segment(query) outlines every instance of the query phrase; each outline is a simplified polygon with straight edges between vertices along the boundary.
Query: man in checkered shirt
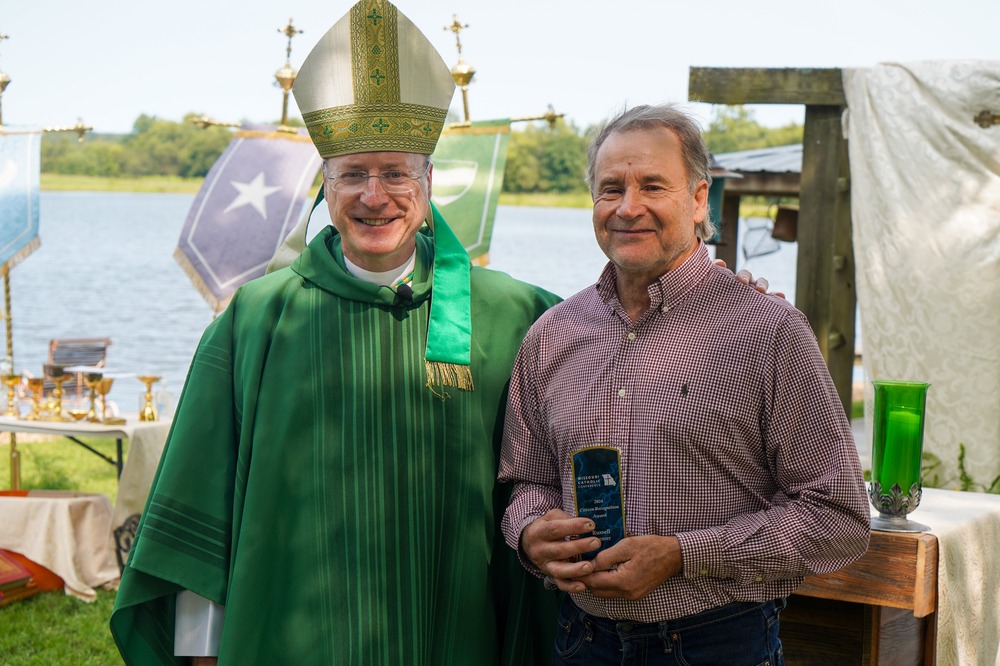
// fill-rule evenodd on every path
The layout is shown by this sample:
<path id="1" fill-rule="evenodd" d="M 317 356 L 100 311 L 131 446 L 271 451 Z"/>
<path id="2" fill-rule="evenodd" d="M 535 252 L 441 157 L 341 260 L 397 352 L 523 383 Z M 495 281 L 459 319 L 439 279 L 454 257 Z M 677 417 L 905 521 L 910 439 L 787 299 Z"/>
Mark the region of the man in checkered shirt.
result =
<path id="1" fill-rule="evenodd" d="M 589 150 L 588 167 L 596 239 L 610 261 L 595 285 L 549 310 L 531 328 L 518 354 L 511 383 L 499 479 L 515 485 L 503 522 L 504 535 L 528 569 L 565 593 L 555 644 L 555 664 L 783 664 L 777 621 L 785 599 L 807 575 L 827 573 L 846 566 L 867 550 L 870 512 L 850 426 L 806 318 L 784 300 L 758 292 L 712 262 L 703 241 L 715 233 L 708 215 L 709 155 L 696 123 L 674 106 L 640 106 L 622 113 L 604 127 Z M 624 513 L 624 538 L 612 539 L 604 520 Z M 595 474 L 593 452 L 612 462 Z M 592 496 L 593 487 L 612 493 Z"/>

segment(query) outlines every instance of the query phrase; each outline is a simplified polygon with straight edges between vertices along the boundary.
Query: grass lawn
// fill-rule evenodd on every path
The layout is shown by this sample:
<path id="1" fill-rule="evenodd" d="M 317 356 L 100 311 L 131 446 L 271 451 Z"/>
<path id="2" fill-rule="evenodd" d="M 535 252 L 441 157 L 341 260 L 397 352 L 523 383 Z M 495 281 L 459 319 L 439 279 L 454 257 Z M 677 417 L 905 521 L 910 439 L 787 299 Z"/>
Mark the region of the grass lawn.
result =
<path id="1" fill-rule="evenodd" d="M 98 590 L 98 599 L 92 604 L 58 592 L 49 592 L 0 608 L 0 661 L 6 666 L 101 666 L 122 664 L 108 629 L 108 623 L 115 599 L 115 591 Z M 69 490 L 105 494 L 114 502 L 117 489 L 115 468 L 92 453 L 65 439 L 31 441 L 21 434 L 17 444 L 21 462 L 21 489 Z M 0 488 L 10 488 L 9 444 L 6 435 L 0 435 Z M 83 440 L 110 457 L 114 457 L 115 441 L 101 438 Z"/>
<path id="2" fill-rule="evenodd" d="M 104 666 L 123 664 L 109 632 L 108 621 L 114 604 L 115 592 L 99 590 L 97 601 L 89 604 L 59 592 L 47 592 L 0 609 L 0 655 L 5 666 Z"/>
<path id="3" fill-rule="evenodd" d="M 81 191 L 104 192 L 139 192 L 196 193 L 202 184 L 202 178 L 187 179 L 167 176 L 149 176 L 133 178 L 113 178 L 90 176 L 47 173 L 41 173 L 40 188 L 47 191 Z"/>

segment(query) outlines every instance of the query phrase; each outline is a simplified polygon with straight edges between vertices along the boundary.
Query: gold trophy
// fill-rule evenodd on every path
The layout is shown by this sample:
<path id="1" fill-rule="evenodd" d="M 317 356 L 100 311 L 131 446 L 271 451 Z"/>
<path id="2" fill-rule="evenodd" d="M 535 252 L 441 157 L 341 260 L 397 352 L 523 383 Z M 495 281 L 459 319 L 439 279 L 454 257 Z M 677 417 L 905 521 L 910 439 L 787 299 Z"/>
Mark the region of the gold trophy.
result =
<path id="1" fill-rule="evenodd" d="M 148 375 L 140 375 L 136 378 L 146 385 L 146 392 L 144 396 L 144 406 L 139 415 L 139 420 L 145 422 L 155 421 L 158 420 L 158 415 L 153 402 L 154 399 L 151 386 L 162 378 L 160 376 Z"/>
<path id="2" fill-rule="evenodd" d="M 6 373 L 2 375 L 2 381 L 7 387 L 7 410 L 6 417 L 20 418 L 20 414 L 19 410 L 16 406 L 16 396 L 15 392 L 16 386 L 20 383 L 22 378 L 20 374 Z"/>
<path id="3" fill-rule="evenodd" d="M 65 372 L 63 366 L 51 364 L 44 364 L 43 368 L 46 377 L 52 380 L 55 384 L 52 394 L 53 404 L 49 420 L 56 421 L 63 421 L 68 420 L 63 415 L 63 409 L 62 400 L 64 393 L 62 386 L 65 382 L 70 380 L 73 376 Z"/>
<path id="4" fill-rule="evenodd" d="M 42 397 L 44 386 L 44 379 L 39 377 L 30 377 L 27 381 L 29 389 L 32 393 L 32 403 L 30 413 L 26 416 L 26 420 L 36 421 L 42 419 L 41 408 Z"/>

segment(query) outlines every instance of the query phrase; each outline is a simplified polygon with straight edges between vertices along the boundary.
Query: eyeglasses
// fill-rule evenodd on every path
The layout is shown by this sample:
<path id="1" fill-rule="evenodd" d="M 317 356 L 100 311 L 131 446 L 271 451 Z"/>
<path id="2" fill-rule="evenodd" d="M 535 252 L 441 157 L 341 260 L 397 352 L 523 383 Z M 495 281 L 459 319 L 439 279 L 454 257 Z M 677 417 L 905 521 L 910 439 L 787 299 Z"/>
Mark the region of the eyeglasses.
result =
<path id="1" fill-rule="evenodd" d="M 369 174 L 364 171 L 357 171 L 353 170 L 327 176 L 333 190 L 340 193 L 355 194 L 364 191 L 370 178 L 377 178 L 385 192 L 389 194 L 405 194 L 413 191 L 413 183 L 427 174 L 429 163 L 418 173 L 399 170 L 390 170 L 375 174 Z"/>

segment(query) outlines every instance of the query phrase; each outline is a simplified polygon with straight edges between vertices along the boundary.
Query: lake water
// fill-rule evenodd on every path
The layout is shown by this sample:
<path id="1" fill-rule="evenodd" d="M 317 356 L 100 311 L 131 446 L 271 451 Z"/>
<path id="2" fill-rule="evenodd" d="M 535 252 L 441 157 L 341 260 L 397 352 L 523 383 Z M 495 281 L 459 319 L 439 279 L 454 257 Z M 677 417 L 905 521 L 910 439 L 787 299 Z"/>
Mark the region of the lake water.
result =
<path id="1" fill-rule="evenodd" d="M 172 256 L 194 195 L 109 193 L 43 192 L 41 196 L 40 248 L 10 272 L 15 368 L 40 375 L 51 338 L 111 337 L 107 368 L 116 372 L 161 374 L 163 379 L 155 388 L 179 395 L 192 355 L 203 330 L 212 319 L 212 312 Z M 594 241 L 589 210 L 500 206 L 498 210 L 490 254 L 492 267 L 566 297 L 593 283 L 607 261 Z M 768 279 L 772 290 L 784 291 L 794 303 L 796 244 L 782 243 L 777 252 L 739 264 Z M 144 386 L 134 378 L 117 379 L 110 396 L 125 411 L 135 411 Z"/>

